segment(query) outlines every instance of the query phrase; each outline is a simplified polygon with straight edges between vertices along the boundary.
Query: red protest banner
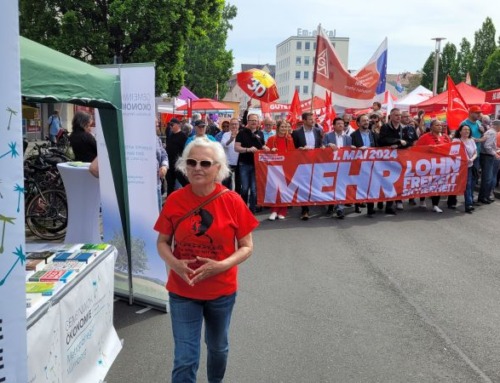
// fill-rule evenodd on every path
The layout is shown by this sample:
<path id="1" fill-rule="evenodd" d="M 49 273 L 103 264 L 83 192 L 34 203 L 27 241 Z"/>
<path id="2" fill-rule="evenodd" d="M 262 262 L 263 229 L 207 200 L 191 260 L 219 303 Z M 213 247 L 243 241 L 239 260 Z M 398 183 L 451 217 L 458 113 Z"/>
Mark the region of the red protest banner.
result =
<path id="1" fill-rule="evenodd" d="M 467 177 L 467 159 L 464 147 L 459 141 L 447 144 L 431 146 L 419 146 L 404 150 L 385 148 L 370 148 L 365 150 L 345 148 L 335 151 L 330 148 L 309 150 L 297 150 L 285 153 L 257 152 L 255 156 L 258 206 L 282 206 L 323 205 L 341 203 L 372 202 L 438 195 L 460 195 L 464 193 Z"/>

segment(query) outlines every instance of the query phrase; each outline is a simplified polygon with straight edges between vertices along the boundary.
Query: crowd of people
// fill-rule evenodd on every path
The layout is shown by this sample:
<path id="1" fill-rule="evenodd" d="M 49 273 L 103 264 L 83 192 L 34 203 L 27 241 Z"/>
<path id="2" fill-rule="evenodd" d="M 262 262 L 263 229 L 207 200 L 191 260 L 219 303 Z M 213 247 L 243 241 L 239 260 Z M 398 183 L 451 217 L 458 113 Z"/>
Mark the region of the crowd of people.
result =
<path id="1" fill-rule="evenodd" d="M 415 117 L 406 111 L 394 107 L 385 118 L 380 109 L 380 103 L 374 103 L 371 113 L 358 115 L 354 120 L 348 112 L 332 121 L 332 130 L 328 133 L 316 122 L 313 113 L 303 113 L 302 118 L 293 131 L 289 122 L 285 120 L 275 121 L 267 117 L 261 121 L 258 115 L 245 111 L 241 120 L 235 118 L 223 122 L 220 129 L 211 119 L 208 124 L 201 120 L 201 115 L 193 115 L 194 129 L 189 129 L 190 123 L 183 123 L 175 118 L 171 120 L 166 133 L 166 147 L 170 164 L 175 164 L 187 144 L 197 137 L 203 137 L 221 144 L 225 151 L 231 172 L 230 176 L 223 180 L 222 184 L 240 194 L 252 213 L 260 212 L 261 208 L 257 204 L 254 154 L 258 151 L 286 152 L 292 150 L 306 150 L 318 148 L 329 148 L 336 150 L 346 147 L 364 149 L 372 147 L 388 147 L 403 150 L 416 145 L 436 145 L 460 140 L 465 147 L 468 158 L 468 171 L 467 186 L 464 195 L 464 211 L 471 214 L 477 205 L 485 205 L 493 202 L 495 188 L 499 183 L 500 147 L 500 120 L 491 120 L 489 116 L 482 116 L 480 108 L 474 105 L 470 109 L 468 118 L 462 122 L 456 131 L 451 132 L 437 119 L 430 120 L 430 124 L 424 124 L 424 112 L 419 112 Z M 366 207 L 368 217 L 373 217 L 378 209 L 390 215 L 395 215 L 397 211 L 405 209 L 402 200 L 384 202 L 354 204 L 354 212 L 359 213 Z M 187 179 L 173 166 L 167 171 L 167 196 L 179 185 L 183 186 L 187 184 Z M 345 218 L 345 204 L 333 204 L 326 207 L 326 214 L 341 219 Z M 269 220 L 286 219 L 288 209 L 284 207 L 272 207 L 270 211 Z M 440 206 L 440 196 L 431 196 L 432 210 L 437 213 L 444 212 Z M 310 208 L 302 205 L 299 219 L 306 220 L 310 219 Z M 447 196 L 447 208 L 457 209 L 457 196 Z M 475 201 L 473 197 L 475 185 L 480 185 L 478 197 Z M 425 197 L 420 199 L 418 204 L 422 208 L 427 208 Z M 412 206 L 418 205 L 414 198 L 407 202 Z"/>
<path id="2" fill-rule="evenodd" d="M 459 140 L 464 145 L 468 161 L 467 186 L 464 196 L 466 213 L 472 213 L 475 204 L 489 204 L 492 200 L 491 194 L 498 181 L 498 168 L 500 161 L 500 120 L 481 120 L 477 107 L 472 107 L 468 117 L 460 126 L 454 135 L 449 135 L 439 120 L 432 120 L 428 128 L 424 126 L 422 113 L 414 119 L 408 114 L 396 108 L 391 110 L 386 123 L 382 123 L 383 117 L 378 111 L 357 116 L 356 127 L 351 126 L 352 118 L 349 114 L 334 119 L 332 131 L 326 133 L 315 121 L 313 113 L 303 113 L 300 125 L 294 131 L 287 120 L 274 121 L 266 117 L 262 124 L 257 114 L 245 113 L 241 122 L 235 118 L 223 122 L 220 129 L 211 120 L 207 123 L 198 115 L 194 116 L 193 126 L 173 118 L 170 122 L 166 136 L 166 153 L 159 140 L 159 149 L 172 165 L 165 173 L 168 194 L 154 229 L 159 232 L 157 244 L 158 252 L 169 269 L 168 287 L 174 345 L 174 359 L 171 382 L 195 382 L 199 364 L 202 328 L 205 327 L 205 341 L 207 348 L 207 377 L 209 382 L 222 382 L 226 370 L 229 348 L 228 333 L 237 290 L 237 265 L 245 261 L 253 251 L 252 231 L 260 224 L 254 216 L 257 209 L 254 155 L 260 150 L 279 153 L 296 150 L 356 148 L 387 147 L 404 150 L 414 145 L 437 145 Z M 288 207 L 271 207 L 269 220 L 286 219 Z M 345 217 L 345 205 L 337 204 L 327 207 L 327 213 L 340 219 Z M 394 214 L 403 208 L 402 200 L 385 202 L 385 213 Z M 384 209 L 383 203 L 366 203 L 367 217 L 373 217 L 377 208 Z M 481 173 L 481 186 L 477 202 L 473 198 L 473 188 L 478 179 Z M 431 201 L 435 212 L 440 213 L 440 196 L 432 196 Z M 448 208 L 455 209 L 457 205 L 457 196 L 447 196 Z M 302 206 L 300 219 L 309 220 L 309 207 Z M 355 212 L 360 213 L 365 204 L 355 204 Z M 425 207 L 425 198 L 420 198 L 420 206 Z M 413 199 L 410 204 L 417 205 Z"/>

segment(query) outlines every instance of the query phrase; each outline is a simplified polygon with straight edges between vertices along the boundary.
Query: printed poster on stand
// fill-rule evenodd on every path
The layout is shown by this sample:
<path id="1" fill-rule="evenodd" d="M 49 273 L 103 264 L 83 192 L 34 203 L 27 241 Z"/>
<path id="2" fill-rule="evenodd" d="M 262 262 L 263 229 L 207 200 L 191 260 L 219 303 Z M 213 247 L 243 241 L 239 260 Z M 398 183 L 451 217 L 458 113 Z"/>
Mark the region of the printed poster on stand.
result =
<path id="1" fill-rule="evenodd" d="M 126 163 L 128 178 L 129 207 L 131 224 L 133 291 L 134 299 L 165 309 L 168 297 L 165 288 L 167 275 L 165 265 L 158 255 L 156 247 L 157 233 L 152 229 L 159 213 L 157 193 L 156 127 L 155 120 L 155 72 L 153 64 L 127 64 L 118 66 L 103 66 L 102 69 L 120 76 L 121 82 L 124 137 L 126 148 Z M 114 189 L 108 160 L 102 160 L 108 157 L 98 116 L 96 122 L 98 141 L 98 151 L 103 222 L 104 241 L 115 246 L 119 252 L 115 268 L 115 292 L 128 295 L 128 265 Z"/>

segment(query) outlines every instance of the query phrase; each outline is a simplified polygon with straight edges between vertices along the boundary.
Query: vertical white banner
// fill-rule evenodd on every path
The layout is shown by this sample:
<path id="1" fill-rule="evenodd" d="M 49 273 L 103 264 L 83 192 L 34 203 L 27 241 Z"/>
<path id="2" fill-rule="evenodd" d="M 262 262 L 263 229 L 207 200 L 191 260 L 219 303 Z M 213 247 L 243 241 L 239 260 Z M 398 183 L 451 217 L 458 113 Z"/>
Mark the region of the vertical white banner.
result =
<path id="1" fill-rule="evenodd" d="M 20 58 L 18 14 L 18 1 L 8 1 L 3 4 L 0 14 L 0 49 L 2 56 L 0 63 L 0 82 L 1 86 L 0 97 L 0 382 L 14 382 L 25 383 L 27 379 L 26 314 L 25 279 L 24 261 L 25 256 L 23 176 L 22 115 L 20 75 Z"/>
<path id="2" fill-rule="evenodd" d="M 129 208 L 131 221 L 132 265 L 134 298 L 158 305 L 166 307 L 167 295 L 165 288 L 166 278 L 166 271 L 164 263 L 157 254 L 156 243 L 157 233 L 152 229 L 159 213 L 157 194 L 157 177 L 155 107 L 155 73 L 153 64 L 129 64 L 116 67 L 101 67 L 105 70 L 120 76 L 121 83 L 124 138 L 126 149 L 126 163 L 128 179 Z M 115 292 L 128 292 L 127 265 L 127 257 L 123 243 L 123 237 L 109 163 L 106 149 L 103 138 L 99 119 L 96 119 L 101 195 L 103 218 L 104 241 L 117 247 L 119 253 L 115 268 Z"/>

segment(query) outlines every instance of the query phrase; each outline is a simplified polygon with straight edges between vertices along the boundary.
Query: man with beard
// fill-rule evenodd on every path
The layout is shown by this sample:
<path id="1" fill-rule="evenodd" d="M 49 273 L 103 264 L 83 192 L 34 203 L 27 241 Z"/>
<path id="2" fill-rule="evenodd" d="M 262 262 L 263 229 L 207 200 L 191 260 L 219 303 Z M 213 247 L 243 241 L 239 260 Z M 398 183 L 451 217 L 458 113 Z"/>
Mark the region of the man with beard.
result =
<path id="1" fill-rule="evenodd" d="M 357 117 L 356 122 L 358 126 L 358 130 L 351 134 L 352 145 L 362 150 L 366 150 L 368 148 L 376 146 L 376 142 L 375 137 L 370 129 L 370 121 L 368 115 L 363 114 Z M 367 217 L 371 217 L 375 214 L 374 203 L 367 203 Z M 355 204 L 355 213 L 361 213 L 362 204 Z"/>
<path id="2" fill-rule="evenodd" d="M 320 148 L 322 143 L 322 129 L 315 127 L 315 123 L 314 121 L 313 114 L 309 112 L 304 112 L 302 116 L 303 125 L 297 129 L 292 132 L 292 136 L 294 143 L 295 148 L 302 150 L 308 150 L 316 148 Z M 302 206 L 300 220 L 309 220 L 309 206 Z"/>

